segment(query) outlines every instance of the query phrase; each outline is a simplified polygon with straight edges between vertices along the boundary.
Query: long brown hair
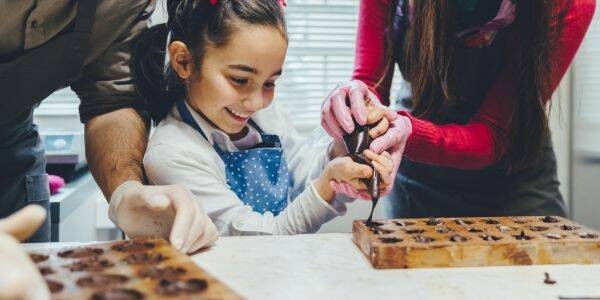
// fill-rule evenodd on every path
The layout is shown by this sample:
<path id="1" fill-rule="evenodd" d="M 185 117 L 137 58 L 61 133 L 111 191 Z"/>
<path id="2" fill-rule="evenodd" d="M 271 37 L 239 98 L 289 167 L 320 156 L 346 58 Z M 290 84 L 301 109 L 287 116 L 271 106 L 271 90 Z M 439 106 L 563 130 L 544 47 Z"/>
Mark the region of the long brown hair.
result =
<path id="1" fill-rule="evenodd" d="M 522 0 L 517 2 L 515 22 L 508 28 L 511 40 L 518 41 L 518 45 L 511 46 L 512 54 L 507 58 L 509 63 L 516 66 L 515 81 L 518 97 L 510 123 L 508 135 L 509 143 L 505 156 L 511 169 L 521 169 L 533 163 L 539 155 L 545 139 L 549 133 L 546 106 L 551 93 L 549 84 L 551 68 L 550 55 L 555 45 L 569 1 L 541 0 Z M 455 42 L 456 18 L 456 1 L 437 0 L 435 1 L 414 1 L 413 13 L 415 17 L 408 29 L 400 63 L 405 75 L 410 81 L 414 100 L 413 115 L 420 118 L 433 119 L 443 104 L 455 101 L 452 96 L 452 87 L 449 80 L 449 71 Z M 388 53 L 388 68 L 392 63 L 392 56 Z M 392 46 L 388 44 L 388 52 L 392 51 Z M 388 35 L 388 43 L 393 39 Z M 559 12 L 558 7 L 563 7 Z"/>

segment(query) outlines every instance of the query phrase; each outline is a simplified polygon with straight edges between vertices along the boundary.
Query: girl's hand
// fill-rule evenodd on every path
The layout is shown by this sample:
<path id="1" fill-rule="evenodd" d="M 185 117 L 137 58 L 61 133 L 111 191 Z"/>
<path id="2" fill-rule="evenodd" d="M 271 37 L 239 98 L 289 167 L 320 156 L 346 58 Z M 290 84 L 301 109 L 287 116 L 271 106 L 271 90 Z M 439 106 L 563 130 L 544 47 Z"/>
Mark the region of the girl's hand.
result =
<path id="1" fill-rule="evenodd" d="M 365 157 L 370 160 L 372 164 L 380 174 L 380 193 L 381 197 L 388 195 L 392 188 L 397 168 L 391 154 L 385 151 L 380 155 L 370 150 L 365 150 L 364 153 Z M 367 200 L 372 200 L 369 191 L 365 188 L 357 188 L 345 182 L 333 181 L 329 185 L 336 194 L 344 194 L 352 198 Z"/>
<path id="2" fill-rule="evenodd" d="M 335 194 L 331 187 L 330 182 L 344 182 L 357 189 L 366 189 L 365 184 L 359 180 L 372 177 L 373 169 L 367 165 L 356 163 L 349 157 L 338 157 L 329 162 L 320 176 L 315 180 L 314 185 L 321 198 L 328 202 L 332 201 L 335 196 Z"/>

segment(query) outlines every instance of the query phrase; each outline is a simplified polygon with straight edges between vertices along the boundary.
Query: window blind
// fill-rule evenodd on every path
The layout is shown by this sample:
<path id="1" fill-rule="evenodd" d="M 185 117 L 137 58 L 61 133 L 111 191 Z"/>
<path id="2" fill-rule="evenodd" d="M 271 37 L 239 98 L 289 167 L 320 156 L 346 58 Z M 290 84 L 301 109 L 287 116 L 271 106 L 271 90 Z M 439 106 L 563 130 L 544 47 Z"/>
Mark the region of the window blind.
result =
<path id="1" fill-rule="evenodd" d="M 600 13 L 596 12 L 583 42 L 580 48 L 574 63 L 574 84 L 575 90 L 574 94 L 578 103 L 575 112 L 577 117 L 582 124 L 588 123 L 596 124 L 600 124 Z"/>

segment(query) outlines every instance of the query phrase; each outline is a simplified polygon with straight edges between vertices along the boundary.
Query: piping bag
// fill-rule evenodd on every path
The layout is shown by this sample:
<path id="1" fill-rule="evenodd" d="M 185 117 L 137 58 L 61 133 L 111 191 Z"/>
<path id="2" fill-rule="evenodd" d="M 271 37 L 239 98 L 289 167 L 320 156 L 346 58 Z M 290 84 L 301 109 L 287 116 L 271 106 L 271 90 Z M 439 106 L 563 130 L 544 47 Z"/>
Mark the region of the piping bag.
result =
<path id="1" fill-rule="evenodd" d="M 373 139 L 369 134 L 369 130 L 376 125 L 360 125 L 354 120 L 355 129 L 352 133 L 343 135 L 343 138 L 345 146 L 349 154 L 348 155 L 354 162 L 367 165 L 373 169 L 373 176 L 370 178 L 361 179 L 367 187 L 371 197 L 372 203 L 372 207 L 371 212 L 366 222 L 366 225 L 372 228 L 378 235 L 380 232 L 379 228 L 372 222 L 373 213 L 380 196 L 379 185 L 380 187 L 380 174 L 375 169 L 368 159 L 363 154 L 364 150 L 368 149 Z"/>

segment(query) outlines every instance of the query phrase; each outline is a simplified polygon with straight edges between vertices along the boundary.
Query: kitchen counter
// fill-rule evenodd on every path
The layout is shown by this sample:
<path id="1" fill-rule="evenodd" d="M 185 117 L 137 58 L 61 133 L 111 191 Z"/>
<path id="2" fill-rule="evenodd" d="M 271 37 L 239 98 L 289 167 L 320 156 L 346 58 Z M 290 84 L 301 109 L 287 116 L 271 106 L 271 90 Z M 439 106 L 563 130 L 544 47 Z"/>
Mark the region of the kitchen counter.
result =
<path id="1" fill-rule="evenodd" d="M 353 242 L 350 234 L 316 234 L 314 235 L 235 237 L 221 237 L 216 246 L 191 256 L 195 262 L 242 295 L 250 299 L 414 299 L 555 299 L 562 297 L 599 297 L 594 299 L 600 299 L 600 265 L 559 265 L 430 269 L 388 270 L 374 270 Z M 48 244 L 25 244 L 30 250 L 49 247 L 80 245 L 76 243 L 52 243 Z M 553 285 L 544 284 L 544 271 L 557 283 Z"/>

